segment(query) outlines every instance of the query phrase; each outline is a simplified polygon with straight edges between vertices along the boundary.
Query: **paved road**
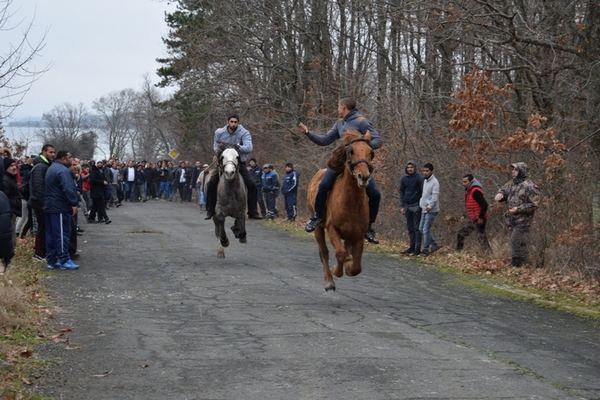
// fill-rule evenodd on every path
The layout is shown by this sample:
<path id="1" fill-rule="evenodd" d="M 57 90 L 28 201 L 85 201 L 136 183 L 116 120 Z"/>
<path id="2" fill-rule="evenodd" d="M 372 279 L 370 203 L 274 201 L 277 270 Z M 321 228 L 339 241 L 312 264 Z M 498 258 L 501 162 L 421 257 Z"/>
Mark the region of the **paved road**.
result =
<path id="1" fill-rule="evenodd" d="M 41 377 L 40 392 L 55 399 L 308 399 L 537 399 L 600 398 L 600 328 L 587 320 L 520 301 L 473 291 L 455 278 L 386 255 L 366 254 L 362 275 L 337 279 L 337 292 L 325 292 L 315 241 L 308 235 L 289 232 L 260 221 L 248 222 L 248 244 L 232 241 L 224 259 L 217 259 L 213 226 L 191 205 L 161 202 L 127 205 L 110 213 L 113 225 L 86 225 L 80 271 L 53 271 L 48 288 L 57 306 L 53 322 L 55 330 L 70 328 L 69 343 L 40 346 L 39 355 L 60 362 Z"/>

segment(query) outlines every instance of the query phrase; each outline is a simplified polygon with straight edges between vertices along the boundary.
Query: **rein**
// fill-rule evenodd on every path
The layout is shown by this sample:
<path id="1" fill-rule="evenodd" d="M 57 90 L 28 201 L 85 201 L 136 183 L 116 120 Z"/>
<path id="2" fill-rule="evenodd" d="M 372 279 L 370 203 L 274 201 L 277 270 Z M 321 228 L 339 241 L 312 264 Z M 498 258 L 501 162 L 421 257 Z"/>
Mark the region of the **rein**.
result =
<path id="1" fill-rule="evenodd" d="M 356 142 L 365 142 L 370 148 L 370 142 L 362 137 L 361 138 L 357 138 L 350 141 L 346 146 L 346 153 L 348 168 L 351 174 L 351 175 L 355 175 L 353 168 L 360 163 L 366 163 L 368 167 L 370 173 L 373 173 L 374 169 L 373 165 L 369 161 L 365 159 L 360 159 L 354 162 L 351 161 L 352 144 Z"/>

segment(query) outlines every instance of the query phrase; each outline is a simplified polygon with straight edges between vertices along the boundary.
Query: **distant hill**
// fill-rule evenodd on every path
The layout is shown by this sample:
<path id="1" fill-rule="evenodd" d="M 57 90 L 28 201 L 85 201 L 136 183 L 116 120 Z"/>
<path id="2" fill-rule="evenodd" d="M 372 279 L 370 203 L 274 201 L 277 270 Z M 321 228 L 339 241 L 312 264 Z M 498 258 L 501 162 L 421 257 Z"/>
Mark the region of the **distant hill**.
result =
<path id="1" fill-rule="evenodd" d="M 28 127 L 41 128 L 46 126 L 47 125 L 43 122 L 41 117 L 37 117 L 35 118 L 31 117 L 29 118 L 23 118 L 17 121 L 13 121 L 9 122 L 7 126 L 10 127 Z"/>

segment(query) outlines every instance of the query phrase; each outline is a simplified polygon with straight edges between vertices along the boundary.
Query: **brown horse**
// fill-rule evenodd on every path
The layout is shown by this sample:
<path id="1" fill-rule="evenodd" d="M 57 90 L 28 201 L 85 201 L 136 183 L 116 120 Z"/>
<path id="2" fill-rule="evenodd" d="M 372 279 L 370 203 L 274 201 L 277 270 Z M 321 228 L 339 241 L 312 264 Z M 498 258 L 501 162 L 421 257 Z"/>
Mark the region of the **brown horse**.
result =
<path id="1" fill-rule="evenodd" d="M 362 257 L 364 242 L 364 237 L 369 225 L 369 209 L 366 189 L 372 176 L 373 167 L 372 162 L 374 153 L 370 145 L 371 136 L 368 131 L 364 136 L 354 130 L 347 130 L 343 139 L 343 143 L 334 149 L 332 156 L 328 162 L 329 167 L 340 174 L 337 178 L 328 196 L 323 222 L 315 228 L 315 237 L 319 247 L 319 253 L 325 275 L 325 291 L 336 289 L 332 274 L 338 277 L 342 277 L 344 272 L 349 276 L 356 276 L 362 272 Z M 307 200 L 309 209 L 314 215 L 314 207 L 318 186 L 326 169 L 317 172 L 309 184 Z M 325 232 L 334 248 L 337 264 L 331 270 L 329 266 L 329 252 L 325 238 Z"/>

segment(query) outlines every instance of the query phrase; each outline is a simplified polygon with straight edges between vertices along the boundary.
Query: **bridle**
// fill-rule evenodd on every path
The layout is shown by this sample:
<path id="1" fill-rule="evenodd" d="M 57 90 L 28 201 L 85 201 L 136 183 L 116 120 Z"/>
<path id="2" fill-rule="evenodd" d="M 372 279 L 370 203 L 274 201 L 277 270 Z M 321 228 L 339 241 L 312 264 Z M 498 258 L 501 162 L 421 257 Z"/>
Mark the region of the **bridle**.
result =
<path id="1" fill-rule="evenodd" d="M 365 142 L 370 148 L 370 141 L 362 137 L 359 138 L 355 138 L 345 145 L 346 149 L 346 153 L 348 168 L 351 174 L 351 175 L 355 175 L 353 168 L 360 163 L 366 163 L 370 173 L 372 174 L 374 170 L 374 166 L 367 160 L 363 158 L 353 162 L 351 160 L 352 144 L 358 142 Z"/>

